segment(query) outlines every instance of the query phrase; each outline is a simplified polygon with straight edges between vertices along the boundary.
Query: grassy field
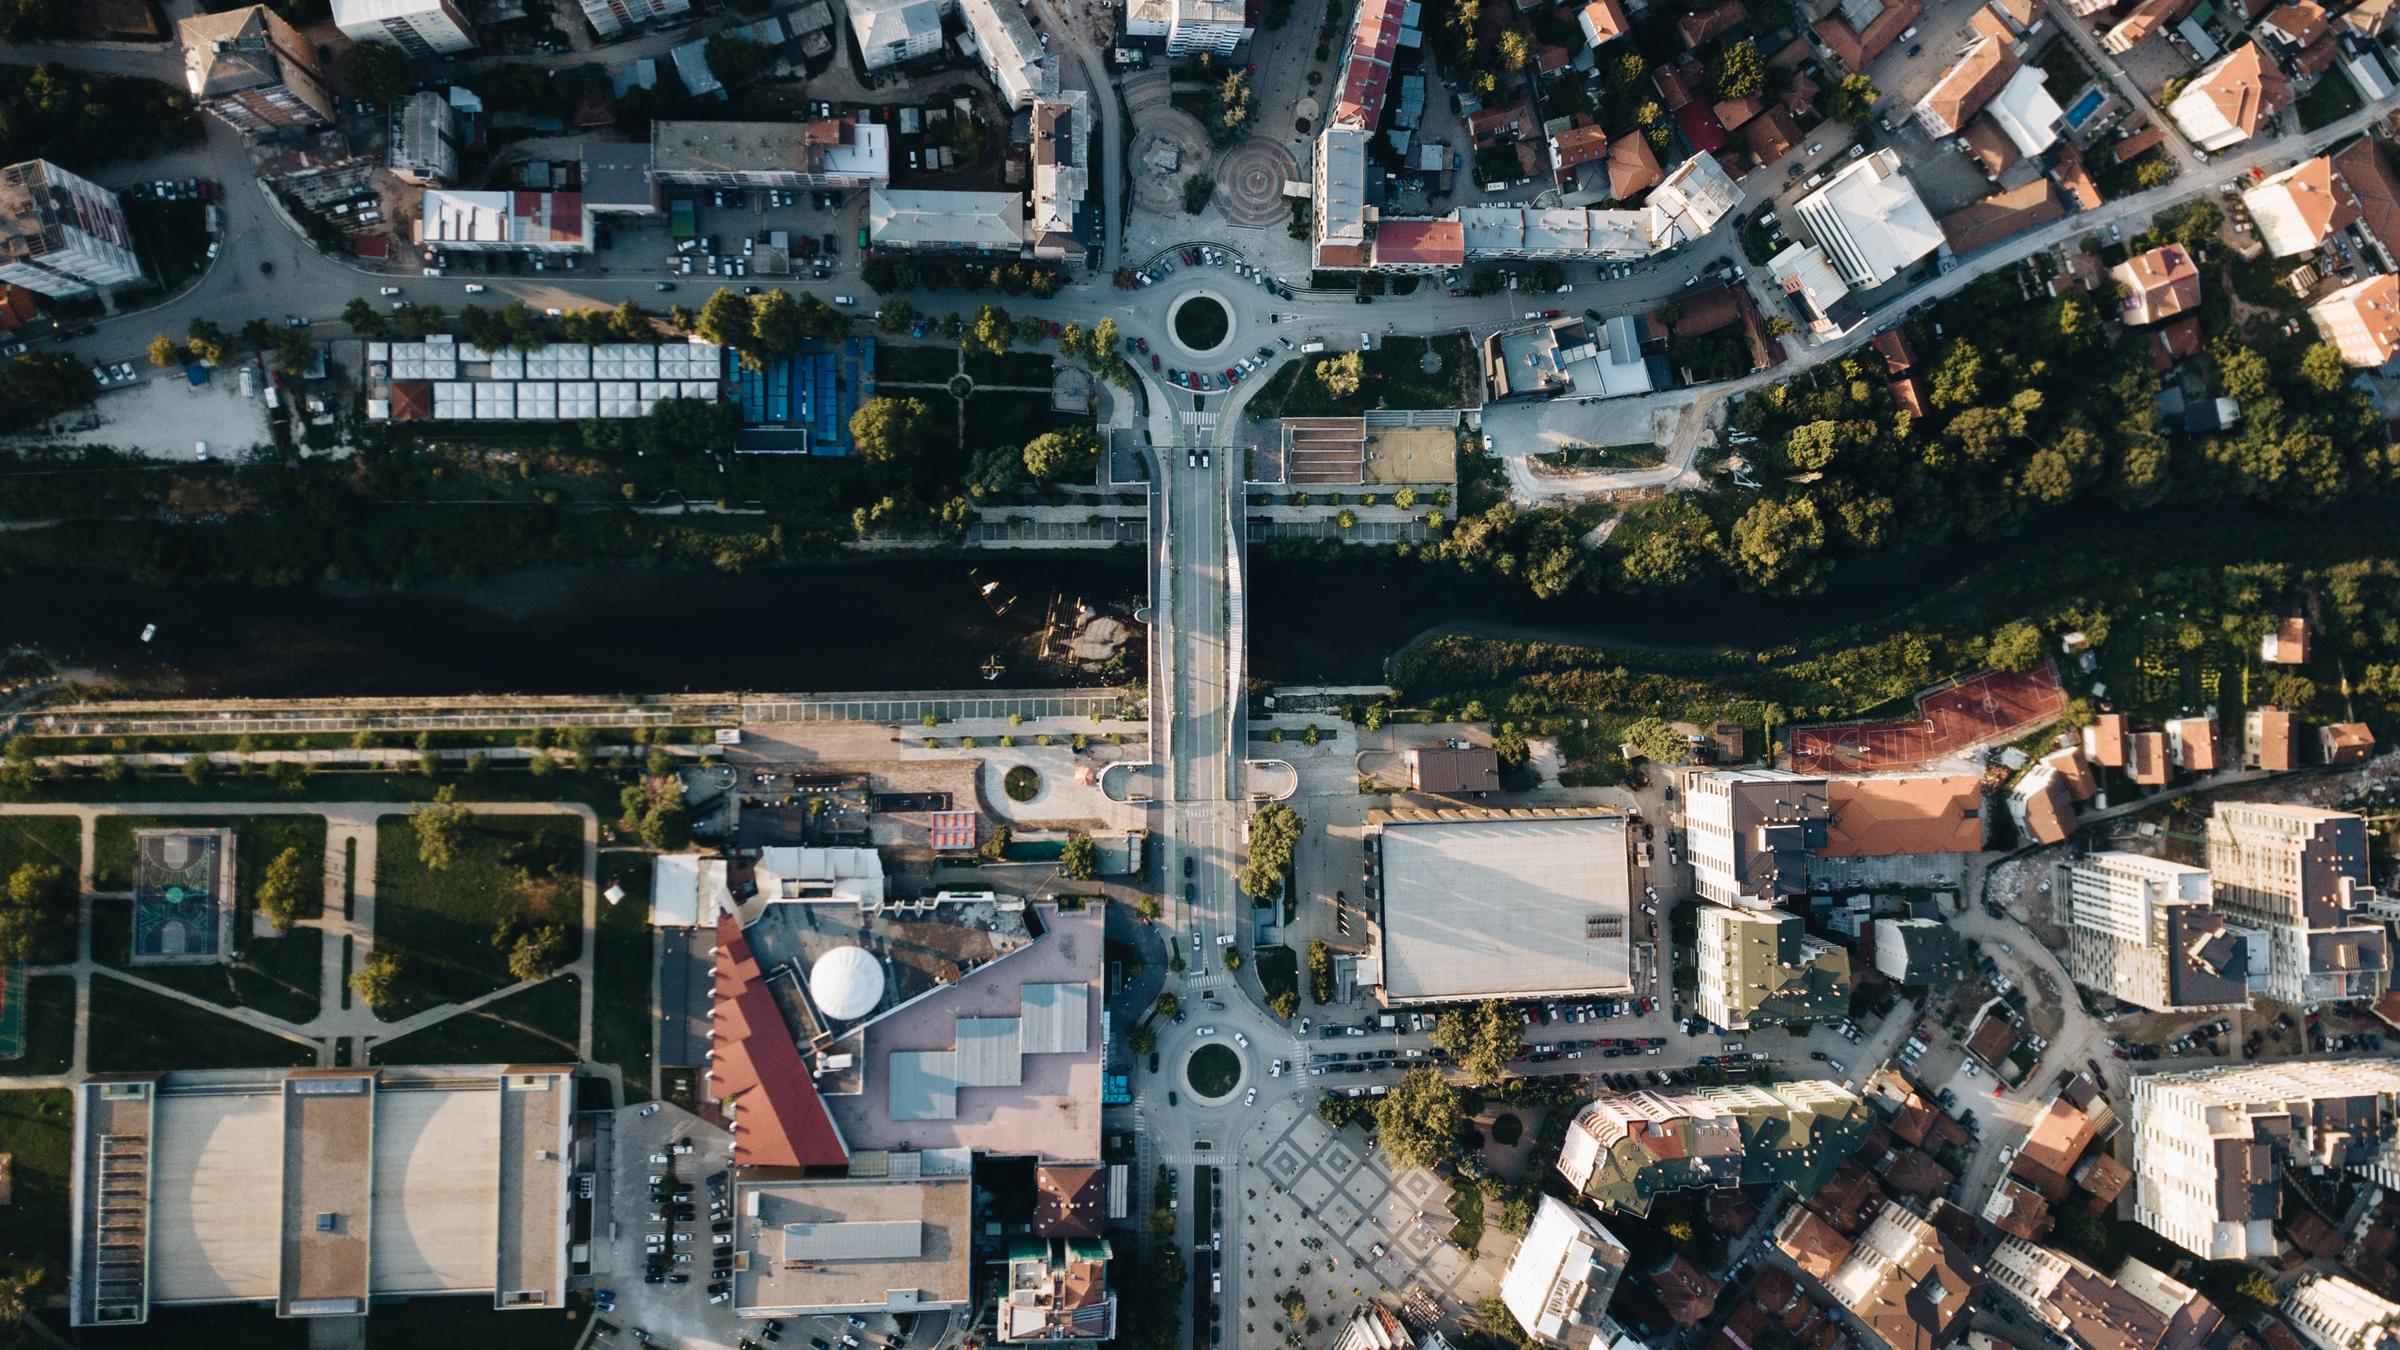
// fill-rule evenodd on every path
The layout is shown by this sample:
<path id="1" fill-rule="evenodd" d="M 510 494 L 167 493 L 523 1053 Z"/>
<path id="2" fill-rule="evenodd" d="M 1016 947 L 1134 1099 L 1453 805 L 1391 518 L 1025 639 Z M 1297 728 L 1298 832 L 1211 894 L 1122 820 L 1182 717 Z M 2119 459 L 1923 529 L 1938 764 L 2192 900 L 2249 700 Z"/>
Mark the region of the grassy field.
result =
<path id="1" fill-rule="evenodd" d="M 315 815 L 194 815 L 166 816 L 104 816 L 95 821 L 94 884 L 101 891 L 128 891 L 133 885 L 133 836 L 140 830 L 171 827 L 230 828 L 235 832 L 237 914 L 235 926 L 237 934 L 247 932 L 252 897 L 272 860 L 288 847 L 300 851 L 304 875 L 313 878 L 322 875 L 327 832 L 325 818 Z M 315 917 L 322 912 L 322 890 L 312 885 L 295 911 L 299 918 Z"/>
<path id="2" fill-rule="evenodd" d="M 648 922 L 652 856 L 643 852 L 614 851 L 601 855 L 599 872 L 603 888 L 613 878 L 626 892 L 625 900 L 614 906 L 602 905 L 596 934 L 593 1051 L 594 1059 L 618 1065 L 623 1073 L 626 1102 L 646 1100 L 650 1095 L 652 1021 L 650 999 L 653 942 Z"/>
<path id="3" fill-rule="evenodd" d="M 2233 707 L 2247 707 L 2247 670 L 2255 649 L 2231 641 L 2220 632 L 2162 615 L 2122 623 L 2102 647 L 2102 667 L 2113 701 L 2136 720 L 2155 720 L 2212 704 Z"/>
<path id="4" fill-rule="evenodd" d="M 2295 107 L 2304 130 L 2314 130 L 2339 120 L 2358 110 L 2362 105 L 2361 96 L 2349 77 L 2337 67 L 2329 71 L 2304 95 L 2296 101 Z"/>
<path id="5" fill-rule="evenodd" d="M 1353 415 L 1375 409 L 1437 409 L 1473 406 L 1477 372 L 1473 346 L 1462 333 L 1427 337 L 1394 337 L 1366 354 L 1359 391 L 1349 396 L 1334 396 L 1314 374 L 1316 366 L 1336 354 L 1310 356 L 1276 376 L 1254 402 L 1251 416 L 1262 417 Z M 1440 368 L 1430 374 L 1422 369 L 1422 360 L 1429 348 L 1440 358 Z"/>
<path id="6" fill-rule="evenodd" d="M 941 384 L 958 374 L 957 348 L 949 345 L 934 346 L 878 344 L 875 354 L 876 374 L 879 382 L 920 383 Z"/>
<path id="7" fill-rule="evenodd" d="M 107 976 L 93 976 L 88 1066 L 93 1073 L 158 1071 L 193 1068 L 270 1067 L 312 1066 L 317 1062 L 313 1048 L 229 1019 L 214 1017 L 186 1004 Z"/>
<path id="8" fill-rule="evenodd" d="M 512 984 L 505 955 L 489 939 L 510 908 L 521 861 L 565 860 L 572 876 L 580 878 L 581 822 L 568 816 L 476 816 L 470 821 L 458 859 L 442 873 L 428 870 L 420 861 L 414 828 L 406 817 L 387 818 L 379 826 L 376 877 L 376 948 L 399 956 L 403 971 L 394 1003 L 378 1011 L 387 1021 L 440 1004 L 464 1001 Z M 553 916 L 567 926 L 571 939 L 562 959 L 571 960 L 579 953 L 580 889 L 577 883 L 572 910 Z"/>
<path id="9" fill-rule="evenodd" d="M 0 1092 L 0 1153 L 11 1157 L 11 1202 L 0 1209 L 0 1268 L 12 1285 L 26 1274 L 40 1270 L 43 1290 L 63 1289 L 68 1262 L 69 1218 L 73 1110 L 70 1092 L 63 1089 Z"/>
<path id="10" fill-rule="evenodd" d="M 92 952 L 94 961 L 138 974 L 148 980 L 225 1006 L 248 1007 L 288 1021 L 307 1022 L 319 1012 L 323 932 L 313 928 L 296 928 L 281 938 L 262 939 L 250 936 L 246 925 L 237 929 L 238 954 L 231 962 L 202 965 L 133 967 L 129 959 L 130 901 L 95 900 L 92 913 Z"/>
<path id="11" fill-rule="evenodd" d="M 998 384 L 1034 387 L 1047 390 L 1052 380 L 1053 358 L 1048 352 L 1040 350 L 1009 351 L 996 356 L 981 352 L 969 353 L 966 362 L 966 373 L 979 384 Z"/>
<path id="12" fill-rule="evenodd" d="M 423 1031 L 375 1044 L 369 1053 L 376 1064 L 447 1064 L 575 1062 L 580 1010 L 579 982 L 571 976 L 560 976 L 491 1003 L 478 1010 L 450 1017 Z"/>
<path id="13" fill-rule="evenodd" d="M 80 873 L 80 820 L 71 816 L 0 816 L 0 882 L 27 864 L 62 866 L 71 877 Z M 40 964 L 64 964 L 75 959 L 75 930 L 72 924 L 64 924 L 43 934 L 35 953 Z"/>
<path id="14" fill-rule="evenodd" d="M 459 800 L 471 802 L 574 802 L 588 805 L 608 820 L 616 817 L 621 780 L 602 773 L 560 771 L 539 779 L 524 771 L 495 768 L 480 776 L 428 778 L 414 773 L 364 772 L 319 773 L 311 778 L 298 794 L 309 800 L 406 803 L 430 801 L 441 786 L 456 786 Z M 134 775 L 113 783 L 90 778 L 44 779 L 27 788 L 0 790 L 0 800 L 15 802 L 100 803 L 144 801 L 191 802 L 196 814 L 226 802 L 280 802 L 296 798 L 264 777 L 216 775 L 196 786 L 180 774 Z"/>
<path id="15" fill-rule="evenodd" d="M 1274 945 L 1257 947 L 1252 954 L 1263 992 L 1269 998 L 1286 991 L 1298 996 L 1298 955 L 1289 946 Z"/>
<path id="16" fill-rule="evenodd" d="M 0 1060 L 0 1078 L 66 1073 L 72 1066 L 75 1004 L 75 980 L 70 976 L 37 976 L 26 982 L 21 994 L 26 1003 L 26 1053 L 17 1059 Z"/>

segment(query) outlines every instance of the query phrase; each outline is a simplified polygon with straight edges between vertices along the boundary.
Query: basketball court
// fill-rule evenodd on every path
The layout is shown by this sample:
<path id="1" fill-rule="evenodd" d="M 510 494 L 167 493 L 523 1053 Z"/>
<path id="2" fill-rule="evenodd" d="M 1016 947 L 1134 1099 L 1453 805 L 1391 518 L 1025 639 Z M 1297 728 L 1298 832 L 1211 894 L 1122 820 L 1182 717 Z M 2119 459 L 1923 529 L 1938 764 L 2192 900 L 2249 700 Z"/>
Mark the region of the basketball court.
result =
<path id="1" fill-rule="evenodd" d="M 1847 775 L 1899 772 L 1918 768 L 1996 742 L 2010 740 L 2063 714 L 2068 699 L 2048 663 L 2032 672 L 1991 671 L 1932 688 L 1915 696 L 1918 721 L 1841 724 L 1795 728 L 1791 734 L 1793 767 L 1798 772 Z"/>
<path id="2" fill-rule="evenodd" d="M 234 837 L 230 830 L 161 830 L 139 830 L 134 837 L 134 918 L 130 958 L 134 965 L 214 961 L 230 953 L 233 915 Z"/>

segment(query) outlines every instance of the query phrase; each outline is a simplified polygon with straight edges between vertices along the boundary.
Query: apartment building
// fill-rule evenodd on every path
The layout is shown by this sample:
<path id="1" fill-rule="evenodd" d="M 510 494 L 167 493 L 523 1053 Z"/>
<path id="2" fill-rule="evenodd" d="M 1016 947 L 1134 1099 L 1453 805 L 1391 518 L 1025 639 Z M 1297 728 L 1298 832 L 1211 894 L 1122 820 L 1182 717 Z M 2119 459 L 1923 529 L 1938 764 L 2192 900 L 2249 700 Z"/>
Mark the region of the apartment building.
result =
<path id="1" fill-rule="evenodd" d="M 388 167 L 397 177 L 424 186 L 453 184 L 458 178 L 460 141 L 455 110 L 441 91 L 420 91 L 399 102 L 391 111 L 391 129 L 386 158 Z"/>
<path id="2" fill-rule="evenodd" d="M 653 182 L 661 187 L 750 189 L 843 190 L 884 185 L 890 178 L 890 134 L 885 124 L 830 117 L 805 123 L 657 120 L 651 127 L 650 172 Z"/>
<path id="3" fill-rule="evenodd" d="M 1602 1095 L 1584 1107 L 1570 1126 L 1557 1165 L 1560 1173 L 1577 1191 L 1607 1208 L 1646 1215 L 1658 1194 L 1679 1190 L 1781 1184 L 1800 1196 L 1816 1193 L 1841 1163 L 1856 1152 L 1874 1122 L 1865 1102 L 1843 1084 L 1828 1080 L 1796 1080 L 1767 1085 L 1748 1084 Z"/>
<path id="4" fill-rule="evenodd" d="M 2382 273 L 2336 289 L 2309 307 L 2309 316 L 2322 337 L 2339 351 L 2347 365 L 2365 368 L 2381 368 L 2400 355 L 2400 274 Z"/>
<path id="5" fill-rule="evenodd" d="M 597 36 L 604 40 L 620 37 L 640 24 L 658 22 L 690 14 L 693 0 L 581 0 L 582 12 Z"/>
<path id="6" fill-rule="evenodd" d="M 2216 807 L 2207 827 L 2207 861 L 2217 908 L 2229 923 L 2264 935 L 2263 968 L 2252 943 L 2252 989 L 2291 1005 L 2380 997 L 2389 981 L 2389 931 L 2359 913 L 2370 894 L 2366 825 L 2358 815 L 2308 806 L 2250 802 L 2223 802 Z"/>
<path id="7" fill-rule="evenodd" d="M 2304 1275 L 2285 1300 L 2280 1311 L 2316 1350 L 2393 1350 L 2400 1345 L 2400 1304 L 2375 1294 L 2343 1275 L 2314 1272 Z"/>
<path id="8" fill-rule="evenodd" d="M 1125 30 L 1129 36 L 1163 39 L 1168 57 L 1179 57 L 1205 52 L 1222 57 L 1231 56 L 1238 46 L 1254 35 L 1245 0 L 1128 0 L 1125 9 Z"/>
<path id="9" fill-rule="evenodd" d="M 385 42 L 418 59 L 474 50 L 478 43 L 477 34 L 456 0 L 333 0 L 332 17 L 339 30 L 357 42 Z"/>
<path id="10" fill-rule="evenodd" d="M 2228 927 L 2213 905 L 2210 875 L 2205 869 L 2126 852 L 2099 852 L 2066 868 L 2068 915 L 2067 968 L 2078 985 L 2121 1002 L 2153 1011 L 2195 1011 L 2248 1006 L 2249 937 Z"/>
<path id="11" fill-rule="evenodd" d="M 1686 843 L 1696 888 L 1702 897 L 1717 904 L 1752 909 L 1772 908 L 1807 890 L 1809 855 L 1825 846 L 1830 830 L 1830 807 L 1824 779 L 1775 769 L 1746 768 L 1693 774 L 1686 777 L 1684 795 Z"/>
<path id="12" fill-rule="evenodd" d="M 1846 286 L 1863 291 L 1884 284 L 1903 269 L 1942 246 L 1944 236 L 1903 171 L 1897 151 L 1886 147 L 1851 162 L 1830 181 L 1796 203 L 1796 213 L 1826 254 Z"/>
<path id="13" fill-rule="evenodd" d="M 2343 1168 L 2385 1187 L 2400 1186 L 2400 1059 L 2355 1060 L 2231 1066 L 2134 1076 L 2131 1109 L 2137 1221 L 2207 1260 L 2246 1260 L 2275 1255 L 2282 1167 Z"/>
<path id="14" fill-rule="evenodd" d="M 1738 1030 L 1839 1016 L 1846 1008 L 1852 985 L 1848 951 L 1806 932 L 1801 916 L 1788 912 L 1743 910 L 1711 904 L 1700 909 L 1697 919 L 1696 960 L 1699 981 L 1696 1005 L 1698 1015 L 1722 1029 Z"/>
<path id="15" fill-rule="evenodd" d="M 195 16 L 178 23 L 188 89 L 198 105 L 248 137 L 331 122 L 335 106 L 312 45 L 279 15 L 260 4 L 244 9 Z"/>
<path id="16" fill-rule="evenodd" d="M 1507 1267 L 1500 1288 L 1501 1299 L 1530 1339 L 1553 1350 L 1583 1350 L 1599 1341 L 1609 1302 L 1630 1261 L 1629 1251 L 1596 1217 L 1544 1194 L 1524 1237 Z"/>
<path id="17" fill-rule="evenodd" d="M 2136 1258 L 2126 1258 L 2112 1278 L 2074 1257 L 2007 1235 L 1990 1256 L 1986 1269 L 1991 1283 L 2069 1343 L 2087 1350 L 2179 1350 L 2205 1344 L 2224 1323 L 2223 1313 L 2193 1289 Z"/>
<path id="18" fill-rule="evenodd" d="M 0 281 L 55 298 L 78 296 L 100 287 L 133 282 L 143 277 L 117 195 L 46 160 L 31 160 L 0 169 Z"/>

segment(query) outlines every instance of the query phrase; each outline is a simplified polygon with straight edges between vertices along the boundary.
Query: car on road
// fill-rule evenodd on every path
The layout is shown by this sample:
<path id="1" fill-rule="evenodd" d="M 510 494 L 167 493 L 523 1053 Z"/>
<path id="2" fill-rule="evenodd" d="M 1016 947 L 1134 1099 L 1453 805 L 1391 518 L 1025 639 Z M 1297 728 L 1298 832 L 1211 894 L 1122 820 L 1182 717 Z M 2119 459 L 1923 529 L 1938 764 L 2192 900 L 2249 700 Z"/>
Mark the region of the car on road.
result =
<path id="1" fill-rule="evenodd" d="M 1161 359 L 1158 353 L 1151 353 L 1149 359 L 1154 372 L 1161 370 Z"/>
<path id="2" fill-rule="evenodd" d="M 1238 1046 L 1243 1048 L 1247 1048 L 1249 1043 L 1245 1034 L 1241 1032 L 1237 1031 L 1234 1036 Z"/>
<path id="3" fill-rule="evenodd" d="M 1201 1037 L 1211 1037 L 1215 1035 L 1218 1029 L 1213 1026 L 1204 1026 L 1197 1029 L 1196 1034 Z"/>
<path id="4" fill-rule="evenodd" d="M 1255 1105 L 1258 1090 L 1254 1085 L 1247 1090 L 1245 1098 L 1245 1106 Z"/>
<path id="5" fill-rule="evenodd" d="M 1195 875 L 1196 859 L 1187 853 L 1182 860 L 1183 876 L 1188 879 Z"/>

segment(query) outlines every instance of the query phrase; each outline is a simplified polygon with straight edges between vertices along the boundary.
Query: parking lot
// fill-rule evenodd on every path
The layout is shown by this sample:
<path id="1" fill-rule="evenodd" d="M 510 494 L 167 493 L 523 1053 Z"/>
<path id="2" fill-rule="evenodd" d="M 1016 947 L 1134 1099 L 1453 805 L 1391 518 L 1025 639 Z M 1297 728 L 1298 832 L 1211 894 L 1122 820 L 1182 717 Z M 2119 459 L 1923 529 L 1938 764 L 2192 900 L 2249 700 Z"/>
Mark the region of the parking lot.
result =
<path id="1" fill-rule="evenodd" d="M 653 1103 L 618 1113 L 614 1162 L 613 1231 L 605 1253 L 594 1253 L 599 1286 L 615 1295 L 611 1321 L 644 1330 L 658 1344 L 725 1345 L 735 1338 L 730 1300 L 711 1303 L 711 1253 L 731 1263 L 731 1215 L 726 1193 L 708 1179 L 723 1176 L 730 1163 L 731 1136 L 672 1104 Z"/>

